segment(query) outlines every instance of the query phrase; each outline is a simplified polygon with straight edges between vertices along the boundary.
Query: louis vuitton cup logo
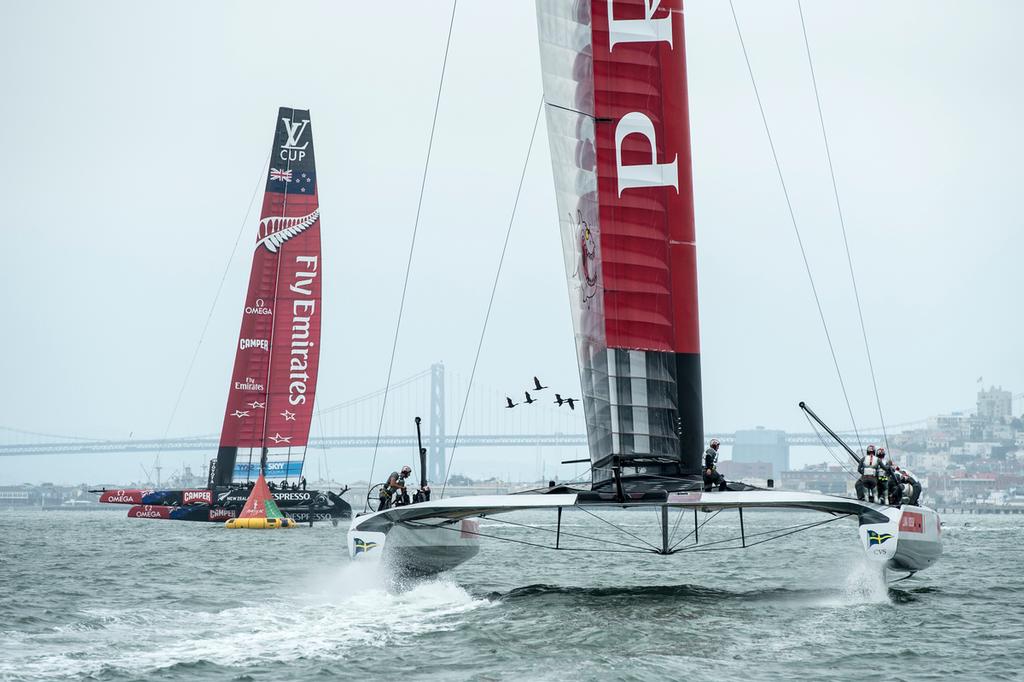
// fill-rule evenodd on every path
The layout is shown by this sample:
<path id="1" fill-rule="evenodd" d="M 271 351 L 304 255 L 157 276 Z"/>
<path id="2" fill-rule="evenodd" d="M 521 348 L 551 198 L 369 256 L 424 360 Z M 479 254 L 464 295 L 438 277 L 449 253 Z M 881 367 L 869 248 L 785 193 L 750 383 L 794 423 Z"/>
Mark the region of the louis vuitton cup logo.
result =
<path id="1" fill-rule="evenodd" d="M 304 134 L 308 127 L 309 119 L 305 119 L 301 121 L 293 121 L 286 118 L 281 118 L 283 124 L 284 124 L 287 140 L 279 149 L 279 158 L 284 161 L 300 161 L 304 159 L 309 142 L 308 137 L 305 142 L 301 143 Z"/>

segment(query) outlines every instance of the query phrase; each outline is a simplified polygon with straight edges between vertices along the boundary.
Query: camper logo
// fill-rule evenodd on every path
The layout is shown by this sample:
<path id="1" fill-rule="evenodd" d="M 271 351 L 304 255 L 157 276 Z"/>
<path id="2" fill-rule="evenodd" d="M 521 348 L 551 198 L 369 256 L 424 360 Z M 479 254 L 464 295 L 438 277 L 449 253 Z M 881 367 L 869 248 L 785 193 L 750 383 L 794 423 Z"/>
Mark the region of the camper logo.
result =
<path id="1" fill-rule="evenodd" d="M 894 536 L 891 534 L 880 534 L 873 530 L 867 530 L 868 547 L 882 544 Z"/>
<path id="2" fill-rule="evenodd" d="M 354 553 L 357 555 L 361 553 L 365 553 L 378 546 L 376 542 L 367 542 L 358 538 L 354 538 Z"/>

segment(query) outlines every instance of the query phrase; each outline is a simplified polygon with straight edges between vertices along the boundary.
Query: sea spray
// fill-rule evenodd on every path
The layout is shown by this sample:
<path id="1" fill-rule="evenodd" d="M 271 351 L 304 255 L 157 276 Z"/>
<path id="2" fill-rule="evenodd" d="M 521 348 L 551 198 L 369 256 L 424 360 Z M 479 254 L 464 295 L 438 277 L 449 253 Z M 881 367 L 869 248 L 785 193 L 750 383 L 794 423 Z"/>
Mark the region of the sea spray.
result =
<path id="1" fill-rule="evenodd" d="M 859 552 L 855 559 L 849 562 L 843 590 L 843 595 L 848 604 L 876 604 L 889 602 L 888 589 L 886 583 L 885 569 L 883 563 L 871 560 Z"/>

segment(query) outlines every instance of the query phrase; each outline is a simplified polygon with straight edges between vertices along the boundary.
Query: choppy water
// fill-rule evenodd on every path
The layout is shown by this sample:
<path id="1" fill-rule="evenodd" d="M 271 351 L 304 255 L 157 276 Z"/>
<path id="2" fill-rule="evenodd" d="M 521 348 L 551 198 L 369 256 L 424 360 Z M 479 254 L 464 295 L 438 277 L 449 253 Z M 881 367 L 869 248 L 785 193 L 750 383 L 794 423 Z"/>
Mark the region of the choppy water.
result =
<path id="1" fill-rule="evenodd" d="M 557 680 L 566 679 L 1020 679 L 1024 668 L 1024 520 L 1017 516 L 947 516 L 942 562 L 911 580 L 888 586 L 861 560 L 853 524 L 840 522 L 748 550 L 662 557 L 639 554 L 557 553 L 519 545 L 486 540 L 480 556 L 445 577 L 391 592 L 377 568 L 350 564 L 344 550 L 344 528 L 326 525 L 283 532 L 227 531 L 218 525 L 128 520 L 119 512 L 29 512 L 0 513 L 0 679 L 83 678 L 102 680 L 205 679 L 253 680 L 400 676 L 405 679 Z M 787 525 L 816 517 L 773 512 L 748 515 L 748 530 Z M 605 516 L 639 533 L 652 529 L 648 514 L 617 511 Z M 551 521 L 533 512 L 516 520 Z"/>

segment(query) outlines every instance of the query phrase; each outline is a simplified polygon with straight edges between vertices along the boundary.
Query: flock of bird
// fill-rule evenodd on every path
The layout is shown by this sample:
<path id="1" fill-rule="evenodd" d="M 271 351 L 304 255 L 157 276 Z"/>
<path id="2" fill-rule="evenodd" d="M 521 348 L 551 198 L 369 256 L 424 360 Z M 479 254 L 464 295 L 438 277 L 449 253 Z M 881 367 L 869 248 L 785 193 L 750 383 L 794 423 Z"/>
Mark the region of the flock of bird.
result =
<path id="1" fill-rule="evenodd" d="M 510 397 L 506 396 L 506 409 L 510 409 L 520 404 L 532 404 L 539 401 L 532 397 L 530 391 L 524 391 L 525 399 L 520 403 L 514 402 Z M 574 405 L 579 400 L 576 398 L 563 398 L 560 393 L 555 393 L 555 398 L 554 403 L 560 407 L 567 404 L 571 410 L 575 409 Z M 533 391 L 538 392 L 549 387 L 542 385 L 538 377 L 534 376 L 533 379 L 534 384 Z"/>

